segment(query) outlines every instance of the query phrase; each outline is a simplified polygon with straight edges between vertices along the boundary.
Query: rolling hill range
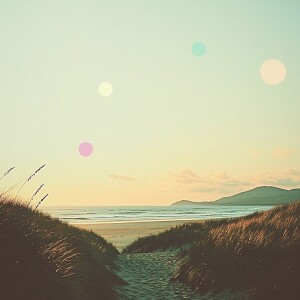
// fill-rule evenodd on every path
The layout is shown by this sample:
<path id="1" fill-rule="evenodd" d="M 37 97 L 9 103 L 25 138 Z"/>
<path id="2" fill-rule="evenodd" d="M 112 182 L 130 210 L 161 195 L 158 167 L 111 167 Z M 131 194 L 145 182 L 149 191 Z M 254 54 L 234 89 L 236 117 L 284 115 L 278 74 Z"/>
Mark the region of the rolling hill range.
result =
<path id="1" fill-rule="evenodd" d="M 182 200 L 174 203 L 171 205 L 276 205 L 285 204 L 293 202 L 300 200 L 300 188 L 288 190 L 270 186 L 262 186 L 243 192 L 228 197 L 224 197 L 214 201 L 204 202 L 205 201 L 199 202 L 186 200 Z"/>

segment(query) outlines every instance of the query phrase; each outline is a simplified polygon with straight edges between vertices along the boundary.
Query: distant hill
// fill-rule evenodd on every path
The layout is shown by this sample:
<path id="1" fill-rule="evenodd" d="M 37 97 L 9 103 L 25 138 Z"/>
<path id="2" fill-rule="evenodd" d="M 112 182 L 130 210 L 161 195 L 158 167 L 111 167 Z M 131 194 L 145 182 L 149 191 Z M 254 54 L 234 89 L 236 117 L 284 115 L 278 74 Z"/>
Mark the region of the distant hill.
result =
<path id="1" fill-rule="evenodd" d="M 276 205 L 285 204 L 293 202 L 300 200 L 300 189 L 294 189 L 288 190 L 270 186 L 262 186 L 243 192 L 228 197 L 224 197 L 214 201 L 206 202 L 199 202 L 186 200 L 182 200 L 174 203 L 171 205 Z"/>
<path id="2" fill-rule="evenodd" d="M 182 200 L 178 201 L 170 205 L 209 205 L 213 203 L 215 201 L 207 201 L 199 202 L 187 200 Z"/>

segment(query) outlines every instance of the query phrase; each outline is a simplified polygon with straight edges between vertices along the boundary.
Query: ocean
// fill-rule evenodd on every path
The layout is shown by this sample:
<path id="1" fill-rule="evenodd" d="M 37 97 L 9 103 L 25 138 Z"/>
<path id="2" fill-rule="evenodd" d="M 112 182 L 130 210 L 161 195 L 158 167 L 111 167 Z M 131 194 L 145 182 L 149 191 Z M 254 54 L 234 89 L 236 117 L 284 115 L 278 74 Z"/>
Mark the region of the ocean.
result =
<path id="1" fill-rule="evenodd" d="M 85 223 L 89 224 L 98 223 L 112 223 L 154 221 L 185 220 L 195 220 L 217 218 L 229 218 L 247 215 L 257 211 L 263 211 L 272 207 L 270 206 L 210 206 L 202 205 L 200 206 L 109 206 L 111 207 L 105 206 L 67 207 L 41 207 L 42 210 L 52 216 L 72 224 Z"/>

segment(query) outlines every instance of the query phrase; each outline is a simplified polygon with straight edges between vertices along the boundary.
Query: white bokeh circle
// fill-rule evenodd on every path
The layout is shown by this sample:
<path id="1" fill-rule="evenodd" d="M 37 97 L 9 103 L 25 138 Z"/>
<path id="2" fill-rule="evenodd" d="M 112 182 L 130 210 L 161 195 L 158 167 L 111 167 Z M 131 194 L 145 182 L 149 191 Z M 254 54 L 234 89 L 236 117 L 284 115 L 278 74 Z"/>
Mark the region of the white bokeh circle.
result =
<path id="1" fill-rule="evenodd" d="M 113 91 L 113 85 L 108 82 L 103 82 L 99 84 L 98 90 L 99 94 L 104 97 L 107 97 L 111 95 Z"/>

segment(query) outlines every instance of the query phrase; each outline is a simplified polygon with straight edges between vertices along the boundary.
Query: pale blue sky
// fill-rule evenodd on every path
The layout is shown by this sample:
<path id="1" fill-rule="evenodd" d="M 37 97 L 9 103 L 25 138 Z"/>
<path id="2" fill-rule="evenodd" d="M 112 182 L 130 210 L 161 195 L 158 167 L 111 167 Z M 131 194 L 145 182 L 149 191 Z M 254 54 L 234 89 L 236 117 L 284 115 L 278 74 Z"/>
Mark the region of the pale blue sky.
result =
<path id="1" fill-rule="evenodd" d="M 0 1 L 0 70 L 1 128 L 0 171 L 4 173 L 10 166 L 16 166 L 20 173 L 11 174 L 11 180 L 16 180 L 44 163 L 48 163 L 43 175 L 32 184 L 32 189 L 43 180 L 50 194 L 49 204 L 95 204 L 99 205 L 168 204 L 179 199 L 208 200 L 255 186 L 268 183 L 288 188 L 300 187 L 300 137 L 300 93 L 299 89 L 300 49 L 300 1 L 101 1 Z M 280 60 L 287 68 L 287 78 L 280 84 L 271 87 L 262 81 L 259 72 L 262 62 L 272 58 Z M 78 145 L 87 140 L 94 145 L 94 153 L 85 159 L 78 154 Z M 113 85 L 113 94 L 106 98 L 99 96 L 98 85 L 106 80 Z M 192 54 L 192 45 L 198 41 L 203 42 L 208 50 L 203 57 L 197 57 Z M 195 175 L 191 183 L 181 178 Z M 218 179 L 224 171 L 229 178 Z M 261 176 L 262 172 L 270 172 L 268 176 Z M 135 180 L 124 180 L 127 176 Z"/>

